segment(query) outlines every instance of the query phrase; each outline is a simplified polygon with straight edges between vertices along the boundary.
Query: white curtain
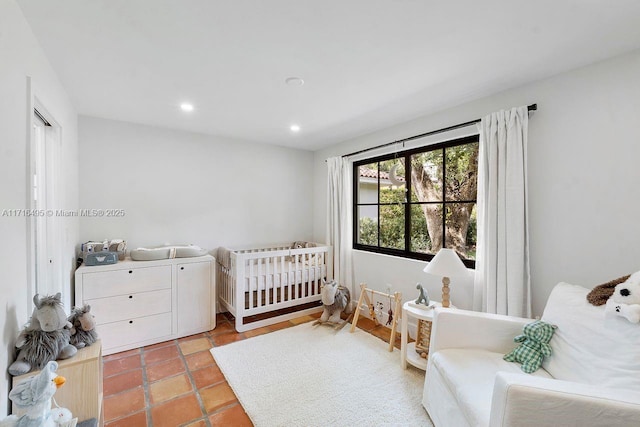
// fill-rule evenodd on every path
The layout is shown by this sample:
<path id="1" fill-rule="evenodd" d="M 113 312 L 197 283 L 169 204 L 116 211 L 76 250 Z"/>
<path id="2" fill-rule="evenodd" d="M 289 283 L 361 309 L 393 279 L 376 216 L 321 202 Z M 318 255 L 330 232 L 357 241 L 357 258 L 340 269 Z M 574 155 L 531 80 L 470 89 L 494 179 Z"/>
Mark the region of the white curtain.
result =
<path id="1" fill-rule="evenodd" d="M 333 247 L 334 259 L 334 279 L 340 284 L 350 289 L 352 297 L 355 295 L 353 286 L 352 261 L 352 162 L 343 157 L 332 157 L 327 160 L 328 171 L 327 190 L 327 209 L 326 242 Z"/>
<path id="2" fill-rule="evenodd" d="M 478 166 L 477 227 L 477 246 L 474 291 L 474 309 L 487 312 L 524 317 L 531 317 L 528 220 L 527 197 L 527 145 L 528 115 L 527 106 L 490 114 L 481 120 Z"/>

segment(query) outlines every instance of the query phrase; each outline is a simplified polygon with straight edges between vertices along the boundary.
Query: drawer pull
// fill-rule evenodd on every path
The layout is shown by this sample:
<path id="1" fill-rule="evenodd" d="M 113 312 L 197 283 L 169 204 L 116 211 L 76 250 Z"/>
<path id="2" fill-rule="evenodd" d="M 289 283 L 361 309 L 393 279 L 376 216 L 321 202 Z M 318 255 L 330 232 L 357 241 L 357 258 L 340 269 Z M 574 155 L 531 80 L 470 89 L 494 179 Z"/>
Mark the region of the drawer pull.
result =
<path id="1" fill-rule="evenodd" d="M 131 270 L 129 270 L 128 273 L 131 274 L 134 272 Z"/>
<path id="2" fill-rule="evenodd" d="M 131 295 L 130 294 L 129 299 L 132 299 L 134 297 Z"/>
<path id="3" fill-rule="evenodd" d="M 181 270 L 184 270 L 184 267 L 181 267 Z"/>
<path id="4" fill-rule="evenodd" d="M 129 324 L 132 324 L 133 322 L 133 320 L 131 320 L 130 319 Z"/>

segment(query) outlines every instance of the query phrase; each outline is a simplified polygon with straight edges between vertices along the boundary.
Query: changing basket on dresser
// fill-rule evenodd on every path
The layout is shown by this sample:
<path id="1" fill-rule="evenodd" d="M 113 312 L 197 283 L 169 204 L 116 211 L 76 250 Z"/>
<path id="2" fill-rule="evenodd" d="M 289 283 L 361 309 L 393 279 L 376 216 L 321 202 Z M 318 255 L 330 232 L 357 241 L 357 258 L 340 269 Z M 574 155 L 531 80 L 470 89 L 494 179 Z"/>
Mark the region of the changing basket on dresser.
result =
<path id="1" fill-rule="evenodd" d="M 105 355 L 215 329 L 216 296 L 215 281 L 215 260 L 211 255 L 201 257 L 169 259 L 153 261 L 134 261 L 127 259 L 112 265 L 96 266 L 81 266 L 75 272 L 75 306 L 89 304 L 96 321 L 96 329 L 101 339 Z"/>

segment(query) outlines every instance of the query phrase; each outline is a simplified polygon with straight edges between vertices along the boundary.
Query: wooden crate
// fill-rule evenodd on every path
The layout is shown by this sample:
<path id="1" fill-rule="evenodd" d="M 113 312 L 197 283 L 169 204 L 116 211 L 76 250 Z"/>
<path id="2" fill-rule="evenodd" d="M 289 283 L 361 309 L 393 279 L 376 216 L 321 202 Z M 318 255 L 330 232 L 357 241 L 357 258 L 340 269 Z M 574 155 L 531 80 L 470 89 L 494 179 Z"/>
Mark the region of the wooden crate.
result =
<path id="1" fill-rule="evenodd" d="M 93 344 L 80 350 L 71 358 L 64 360 L 58 360 L 58 368 L 56 373 L 66 379 L 65 384 L 56 391 L 54 397 L 59 406 L 69 409 L 72 413 L 73 417 L 77 417 L 80 422 L 94 417 L 101 425 L 103 389 L 103 383 L 101 341 L 99 340 Z M 29 377 L 36 375 L 41 371 L 33 371 L 23 375 L 13 377 L 13 387 Z M 14 414 L 23 416 L 24 410 L 14 407 Z"/>

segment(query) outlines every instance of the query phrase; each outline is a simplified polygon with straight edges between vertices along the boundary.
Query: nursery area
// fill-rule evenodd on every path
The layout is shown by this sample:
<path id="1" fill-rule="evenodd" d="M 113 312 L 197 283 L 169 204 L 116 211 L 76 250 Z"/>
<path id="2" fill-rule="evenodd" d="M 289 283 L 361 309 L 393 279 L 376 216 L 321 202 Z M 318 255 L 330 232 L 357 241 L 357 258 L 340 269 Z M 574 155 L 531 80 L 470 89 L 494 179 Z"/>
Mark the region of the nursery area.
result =
<path id="1" fill-rule="evenodd" d="M 635 427 L 640 426 L 640 368 L 634 357 L 640 353 L 640 247 L 635 242 L 640 199 L 640 168 L 636 166 L 640 136 L 640 1 L 513 1 L 276 0 L 265 2 L 250 0 L 1 0 L 0 5 L 0 233 L 6 243 L 0 249 L 1 355 L 0 426 L 39 425 L 62 427 L 143 427 L 420 425 L 433 427 L 560 425 Z"/>

